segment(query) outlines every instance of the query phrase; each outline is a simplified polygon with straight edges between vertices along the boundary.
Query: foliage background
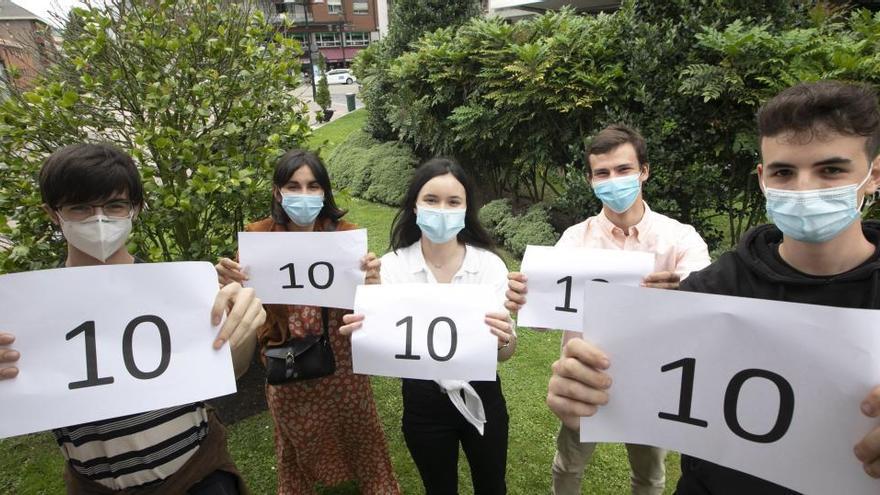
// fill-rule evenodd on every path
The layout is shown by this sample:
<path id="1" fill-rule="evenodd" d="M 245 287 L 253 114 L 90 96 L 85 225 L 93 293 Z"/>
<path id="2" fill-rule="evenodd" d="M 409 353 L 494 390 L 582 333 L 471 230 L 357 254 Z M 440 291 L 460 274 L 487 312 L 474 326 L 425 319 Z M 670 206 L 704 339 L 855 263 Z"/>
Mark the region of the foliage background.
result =
<path id="1" fill-rule="evenodd" d="M 214 259 L 217 253 L 232 252 L 235 233 L 242 229 L 244 221 L 264 212 L 270 200 L 268 182 L 275 159 L 285 150 L 300 145 L 310 132 L 303 104 L 290 93 L 299 84 L 299 45 L 275 32 L 262 11 L 252 5 L 201 0 L 121 1 L 74 9 L 63 33 L 63 44 L 57 62 L 31 91 L 14 94 L 0 104 L 0 232 L 15 241 L 15 249 L 0 253 L 0 271 L 28 270 L 56 265 L 63 255 L 61 239 L 41 210 L 36 178 L 43 158 L 61 146 L 84 141 L 106 141 L 120 146 L 140 162 L 149 207 L 139 216 L 131 247 L 140 255 L 156 261 Z"/>
<path id="2" fill-rule="evenodd" d="M 753 170 L 759 160 L 754 115 L 761 102 L 795 82 L 832 78 L 880 85 L 880 13 L 808 1 L 682 0 L 651 2 L 628 0 L 615 13 L 586 16 L 565 9 L 511 24 L 497 18 L 477 17 L 423 34 L 397 56 L 379 46 L 358 58 L 368 94 L 381 85 L 381 100 L 368 105 L 372 123 L 378 112 L 391 129 L 369 128 L 377 138 L 405 141 L 422 157 L 438 154 L 455 155 L 480 181 L 488 198 L 511 198 L 513 212 L 523 212 L 535 203 L 546 203 L 546 216 L 557 232 L 600 209 L 584 179 L 584 149 L 591 135 L 610 123 L 621 122 L 638 127 L 647 138 L 652 172 L 645 194 L 653 208 L 695 226 L 714 249 L 734 243 L 748 228 L 763 221 L 763 202 Z"/>

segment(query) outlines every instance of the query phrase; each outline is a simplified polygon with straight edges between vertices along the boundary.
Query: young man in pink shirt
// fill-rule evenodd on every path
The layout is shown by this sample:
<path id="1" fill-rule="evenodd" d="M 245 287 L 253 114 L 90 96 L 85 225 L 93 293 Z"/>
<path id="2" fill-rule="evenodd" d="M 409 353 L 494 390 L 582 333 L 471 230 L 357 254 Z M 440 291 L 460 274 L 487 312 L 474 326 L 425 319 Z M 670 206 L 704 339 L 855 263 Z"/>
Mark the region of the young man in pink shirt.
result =
<path id="1" fill-rule="evenodd" d="M 588 164 L 587 178 L 604 207 L 600 213 L 567 229 L 556 246 L 643 251 L 656 254 L 654 272 L 645 277 L 643 285 L 651 287 L 677 289 L 680 281 L 693 271 L 699 271 L 710 264 L 707 245 L 694 228 L 651 210 L 643 200 L 642 185 L 650 176 L 645 140 L 637 131 L 622 125 L 612 125 L 599 132 L 593 139 L 586 152 Z M 554 495 L 580 494 L 584 471 L 596 447 L 595 443 L 580 443 L 578 432 L 562 424 L 557 439 L 557 450 L 552 467 Z M 634 495 L 653 495 L 662 493 L 665 485 L 665 450 L 650 446 L 626 444 L 632 473 L 632 490 Z M 526 278 L 520 273 L 510 273 L 507 309 L 518 311 L 525 302 Z M 578 334 L 574 332 L 564 332 L 563 345 Z"/>

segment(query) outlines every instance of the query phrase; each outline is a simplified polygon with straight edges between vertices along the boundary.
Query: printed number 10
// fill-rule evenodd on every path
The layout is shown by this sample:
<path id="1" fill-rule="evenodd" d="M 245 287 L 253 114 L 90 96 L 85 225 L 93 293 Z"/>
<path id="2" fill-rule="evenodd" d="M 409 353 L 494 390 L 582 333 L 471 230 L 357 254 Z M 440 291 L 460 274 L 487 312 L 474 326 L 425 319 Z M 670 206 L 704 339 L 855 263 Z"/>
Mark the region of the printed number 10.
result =
<path id="1" fill-rule="evenodd" d="M 166 371 L 170 363 L 171 352 L 170 333 L 167 325 L 160 317 L 152 315 L 144 315 L 134 319 L 127 325 L 123 335 L 122 349 L 124 363 L 129 374 L 136 378 L 145 380 L 158 377 Z M 95 321 L 86 321 L 66 334 L 66 340 L 70 340 L 81 334 L 85 334 L 86 370 L 87 379 L 68 383 L 69 390 L 111 384 L 115 381 L 112 376 L 98 377 L 96 340 L 95 339 Z M 133 352 L 133 338 L 135 329 L 143 323 L 152 323 L 159 333 L 161 344 L 161 356 L 159 364 L 154 370 L 146 372 L 140 370 L 135 362 Z"/>
<path id="2" fill-rule="evenodd" d="M 772 443 L 781 439 L 787 432 L 792 422 L 795 402 L 794 393 L 790 383 L 778 374 L 762 369 L 747 369 L 739 372 L 730 380 L 725 393 L 723 408 L 725 420 L 730 430 L 739 437 L 758 443 Z M 771 430 L 765 434 L 756 434 L 745 430 L 740 423 L 738 415 L 738 402 L 743 385 L 752 378 L 764 378 L 777 387 L 780 398 L 779 409 L 775 423 Z M 696 362 L 695 358 L 686 358 L 661 366 L 661 373 L 681 368 L 682 374 L 678 414 L 662 412 L 658 413 L 659 418 L 705 428 L 709 424 L 705 420 L 692 418 L 691 411 Z"/>

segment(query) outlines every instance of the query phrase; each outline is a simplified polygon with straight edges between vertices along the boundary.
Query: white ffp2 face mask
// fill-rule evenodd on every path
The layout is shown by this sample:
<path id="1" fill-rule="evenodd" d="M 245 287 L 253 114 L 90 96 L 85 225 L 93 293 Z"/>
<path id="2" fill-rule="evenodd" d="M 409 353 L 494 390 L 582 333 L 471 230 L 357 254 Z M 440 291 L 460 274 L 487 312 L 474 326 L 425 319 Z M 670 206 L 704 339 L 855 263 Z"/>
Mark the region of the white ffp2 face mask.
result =
<path id="1" fill-rule="evenodd" d="M 59 216 L 62 232 L 66 240 L 73 246 L 103 263 L 114 253 L 125 244 L 132 229 L 132 223 L 131 216 L 122 218 L 111 218 L 104 215 L 96 215 L 81 221 L 65 221 Z"/>

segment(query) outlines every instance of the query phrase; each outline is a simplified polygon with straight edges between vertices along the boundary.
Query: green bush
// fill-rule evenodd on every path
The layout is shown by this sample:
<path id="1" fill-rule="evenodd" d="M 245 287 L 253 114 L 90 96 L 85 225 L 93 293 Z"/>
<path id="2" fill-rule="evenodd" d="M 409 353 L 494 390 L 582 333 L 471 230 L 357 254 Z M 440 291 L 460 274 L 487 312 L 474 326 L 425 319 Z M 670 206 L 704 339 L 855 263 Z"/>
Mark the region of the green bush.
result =
<path id="1" fill-rule="evenodd" d="M 504 246 L 517 257 L 521 257 L 524 253 L 527 245 L 553 245 L 558 240 L 559 236 L 553 229 L 548 220 L 548 209 L 546 205 L 539 203 L 529 208 L 524 215 L 509 217 L 498 226 L 497 230 L 504 239 Z"/>
<path id="2" fill-rule="evenodd" d="M 367 154 L 367 162 L 369 169 L 370 183 L 364 193 L 364 198 L 373 201 L 395 206 L 400 205 L 403 200 L 414 170 L 418 164 L 418 159 L 406 145 L 396 142 L 385 142 L 369 150 Z"/>
<path id="3" fill-rule="evenodd" d="M 554 245 L 559 236 L 548 221 L 548 206 L 539 203 L 532 206 L 522 215 L 513 215 L 510 199 L 499 199 L 486 204 L 479 212 L 480 220 L 493 236 L 498 244 L 502 245 L 516 257 L 521 257 L 527 245 Z"/>
<path id="4" fill-rule="evenodd" d="M 508 198 L 492 200 L 481 208 L 479 214 L 479 218 L 484 227 L 497 237 L 496 230 L 501 223 L 512 216 L 513 216 L 511 202 Z"/>
<path id="5" fill-rule="evenodd" d="M 406 145 L 395 142 L 379 142 L 363 131 L 355 131 L 335 149 L 327 159 L 328 170 L 337 188 L 347 188 L 351 195 L 372 201 L 394 206 L 400 205 L 418 159 Z"/>
<path id="6" fill-rule="evenodd" d="M 301 146 L 311 132 L 303 103 L 291 94 L 299 85 L 300 46 L 293 40 L 282 36 L 260 9 L 252 10 L 236 3 L 132 0 L 125 2 L 96 2 L 72 9 L 62 32 L 62 46 L 52 64 L 25 93 L 14 92 L 0 104 L 0 233 L 15 242 L 15 249 L 0 253 L 0 273 L 56 266 L 64 250 L 63 241 L 42 210 L 36 177 L 44 157 L 65 145 L 88 141 L 106 141 L 120 146 L 139 163 L 149 208 L 139 215 L 131 241 L 134 252 L 153 261 L 214 260 L 219 253 L 234 252 L 236 234 L 247 220 L 265 215 L 274 164 L 287 149 Z"/>

